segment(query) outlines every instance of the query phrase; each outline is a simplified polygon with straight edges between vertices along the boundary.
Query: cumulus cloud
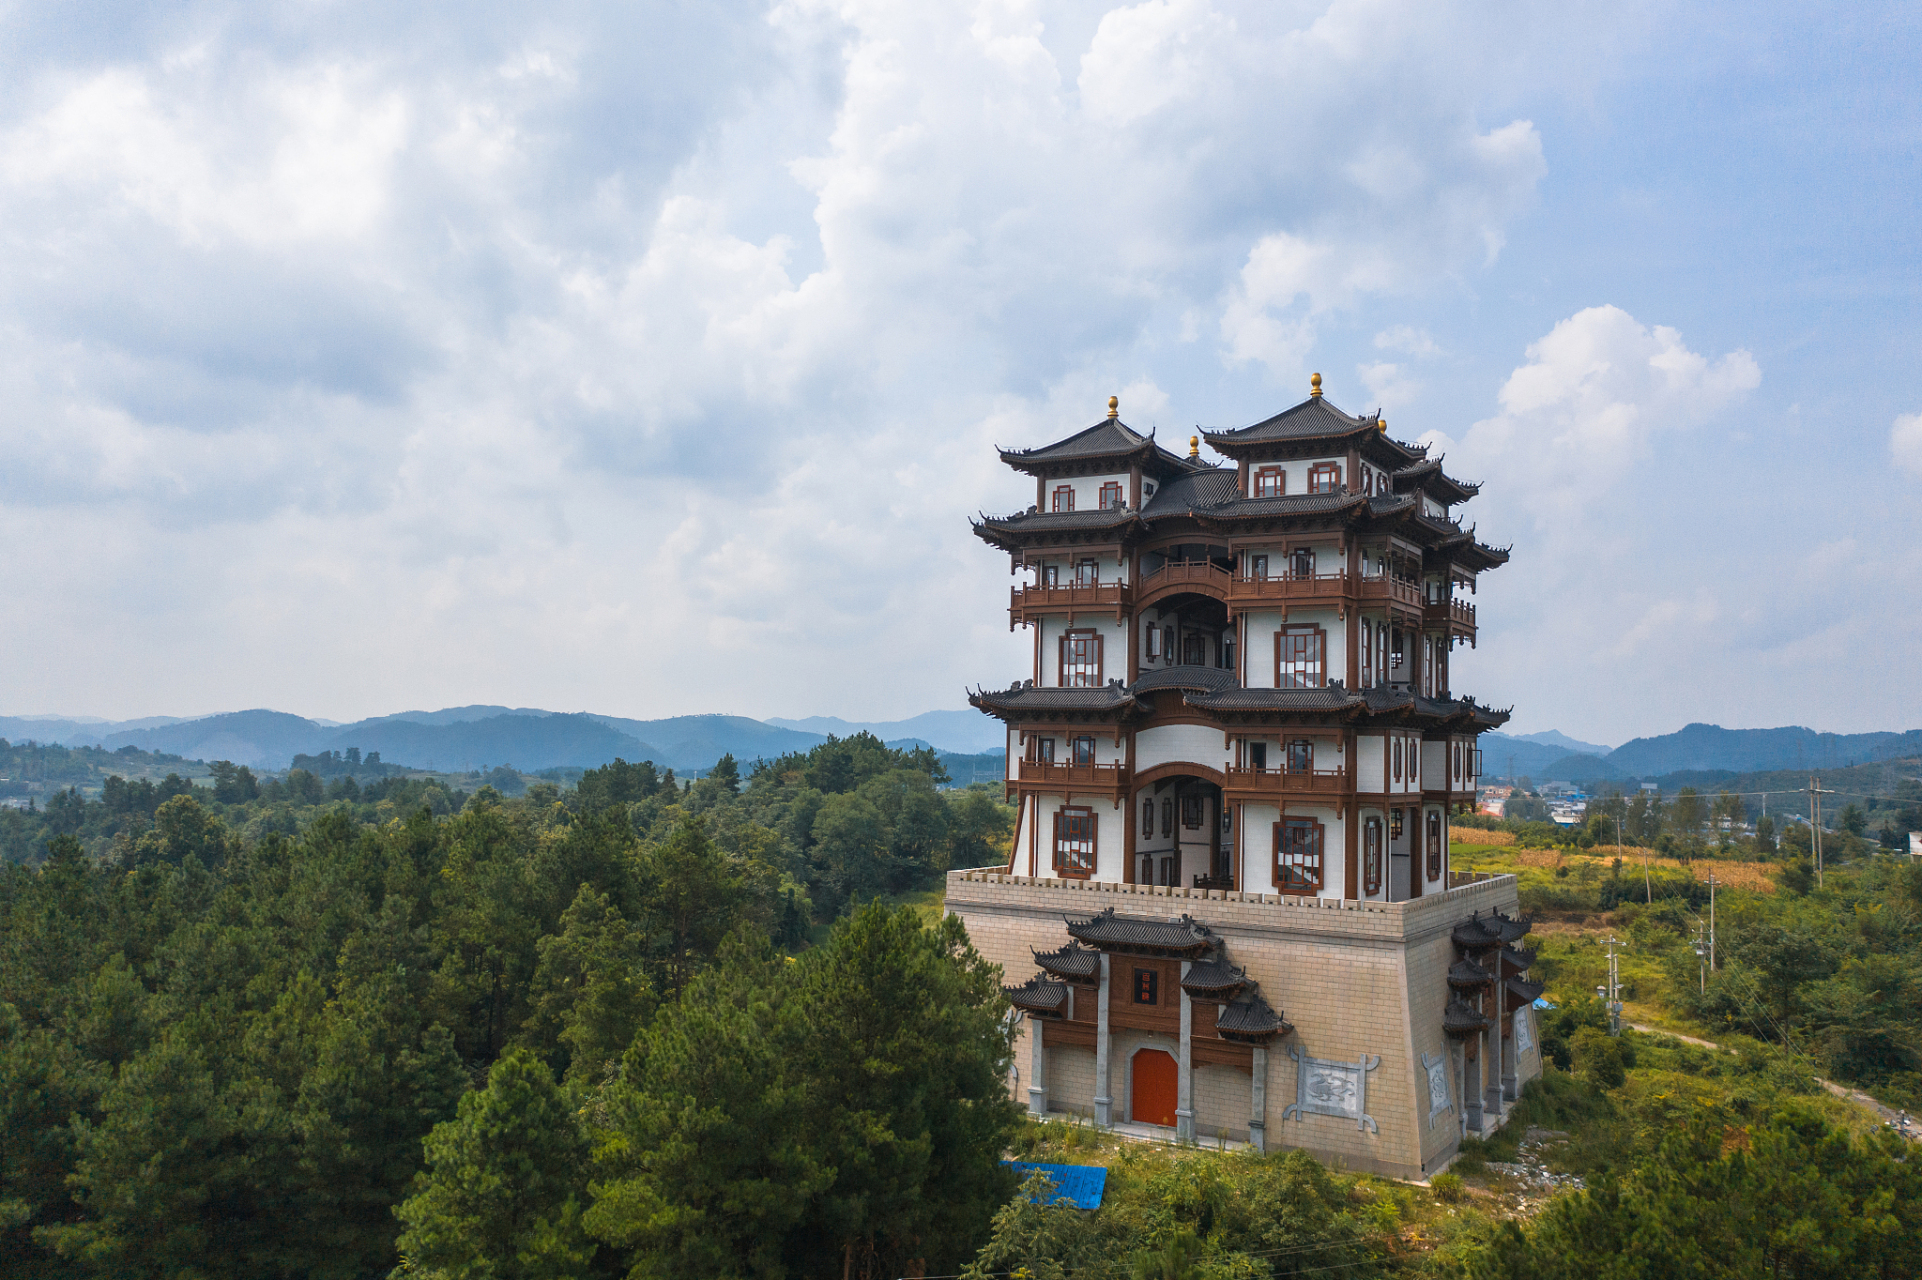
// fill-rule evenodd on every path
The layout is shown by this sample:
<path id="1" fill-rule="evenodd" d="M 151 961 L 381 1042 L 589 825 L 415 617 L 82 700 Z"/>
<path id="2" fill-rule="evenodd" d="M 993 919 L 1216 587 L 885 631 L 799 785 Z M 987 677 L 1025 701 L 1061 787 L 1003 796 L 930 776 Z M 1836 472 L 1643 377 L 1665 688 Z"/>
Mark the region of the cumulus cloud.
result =
<path id="1" fill-rule="evenodd" d="M 935 7 L 864 0 L 794 0 L 776 5 L 422 8 L 355 15 L 294 5 L 129 9 L 112 35 L 17 15 L 0 100 L 0 529 L 12 547 L 64 549 L 61 576 L 30 555 L 0 571 L 10 607 L 0 637 L 46 709 L 116 714 L 266 702 L 339 718 L 424 702 L 484 698 L 622 710 L 901 713 L 956 701 L 961 678 L 1006 676 L 1021 647 L 1006 634 L 997 561 L 965 536 L 968 511 L 1026 502 L 988 446 L 1032 443 L 1083 425 L 1120 389 L 1131 421 L 1187 435 L 1165 388 L 1204 367 L 1297 376 L 1329 317 L 1450 285 L 1484 268 L 1531 201 L 1547 162 L 1535 126 L 1488 102 L 1488 85 L 1554 81 L 1542 49 L 1578 45 L 1586 19 L 1531 31 L 1476 4 L 1335 0 L 1294 7 L 1167 0 L 1104 7 L 1024 0 Z M 1519 377 L 1503 414 L 1566 433 L 1593 395 L 1551 335 L 1538 361 L 1576 380 L 1561 402 Z M 1680 379 L 1684 408 L 1741 379 L 1733 367 L 1667 369 L 1656 330 L 1643 377 Z M 1433 339 L 1392 329 L 1381 349 L 1424 359 Z M 1391 399 L 1407 369 L 1385 362 L 1366 375 Z"/>

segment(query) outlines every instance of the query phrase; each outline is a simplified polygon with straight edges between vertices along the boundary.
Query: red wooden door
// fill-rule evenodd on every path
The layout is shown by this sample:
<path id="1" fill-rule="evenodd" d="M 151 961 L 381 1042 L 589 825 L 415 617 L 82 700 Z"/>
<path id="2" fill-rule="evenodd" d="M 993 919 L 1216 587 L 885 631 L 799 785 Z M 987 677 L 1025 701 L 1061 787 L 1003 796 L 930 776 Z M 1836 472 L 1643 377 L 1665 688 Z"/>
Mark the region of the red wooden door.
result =
<path id="1" fill-rule="evenodd" d="M 1133 1057 L 1131 1119 L 1137 1122 L 1173 1126 L 1176 1120 L 1178 1068 L 1175 1059 L 1167 1053 L 1153 1050 L 1142 1050 Z"/>

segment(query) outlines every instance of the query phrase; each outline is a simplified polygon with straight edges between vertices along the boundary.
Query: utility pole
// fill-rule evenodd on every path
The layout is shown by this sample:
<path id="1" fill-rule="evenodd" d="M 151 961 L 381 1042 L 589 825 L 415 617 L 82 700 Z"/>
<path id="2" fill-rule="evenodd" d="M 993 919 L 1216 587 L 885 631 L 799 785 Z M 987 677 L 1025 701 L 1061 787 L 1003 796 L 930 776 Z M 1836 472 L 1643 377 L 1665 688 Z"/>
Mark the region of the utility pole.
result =
<path id="1" fill-rule="evenodd" d="M 1820 796 L 1835 793 L 1820 786 L 1817 776 L 1811 773 L 1808 791 L 1811 799 L 1813 849 L 1815 857 L 1815 869 L 1818 887 L 1823 887 L 1823 862 L 1821 808 Z"/>
<path id="2" fill-rule="evenodd" d="M 1619 997 L 1620 991 L 1618 958 L 1615 948 L 1620 944 L 1612 935 L 1604 940 L 1609 949 L 1608 960 L 1608 981 L 1606 987 L 1598 989 L 1598 995 L 1603 998 L 1609 1017 L 1609 1035 L 1620 1036 L 1622 1007 Z"/>
<path id="3" fill-rule="evenodd" d="M 1708 878 L 1708 883 L 1711 893 L 1711 908 L 1708 937 L 1708 969 L 1716 969 L 1715 891 L 1719 884 L 1712 871 Z"/>
<path id="4" fill-rule="evenodd" d="M 1699 981 L 1699 993 L 1705 997 L 1705 986 L 1707 966 L 1707 948 L 1703 932 L 1703 927 L 1698 917 L 1695 939 L 1692 944 L 1698 957 Z"/>

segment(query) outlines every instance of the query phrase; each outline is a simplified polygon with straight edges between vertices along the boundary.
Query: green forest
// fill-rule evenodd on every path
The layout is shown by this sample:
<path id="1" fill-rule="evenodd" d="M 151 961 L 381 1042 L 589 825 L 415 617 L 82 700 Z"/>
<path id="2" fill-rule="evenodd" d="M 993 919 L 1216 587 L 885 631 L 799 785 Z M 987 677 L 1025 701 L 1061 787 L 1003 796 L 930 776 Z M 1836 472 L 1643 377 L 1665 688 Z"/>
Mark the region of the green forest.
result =
<path id="1" fill-rule="evenodd" d="M 1727 1054 L 1633 1032 L 1611 1039 L 1592 989 L 1600 954 L 1591 935 L 1541 933 L 1539 966 L 1558 1005 L 1541 1027 L 1550 1067 L 1502 1135 L 1468 1143 L 1453 1171 L 1420 1188 L 1325 1168 L 1306 1156 L 1127 1145 L 1075 1123 L 1031 1123 L 1008 1098 L 1011 1029 L 1000 974 L 936 908 L 943 871 L 1004 858 L 1010 817 L 995 788 L 948 788 L 940 759 L 859 736 L 744 768 L 727 759 L 698 781 L 626 761 L 520 789 L 301 769 L 268 779 L 222 761 L 203 776 L 97 777 L 29 813 L 10 809 L 9 862 L 0 869 L 0 1277 L 252 1278 L 883 1277 L 1236 1278 L 1291 1276 L 1917 1276 L 1922 1188 L 1909 1148 L 1812 1083 L 1812 1066 L 1900 1094 L 1915 1072 L 1922 871 L 1865 854 L 1802 887 L 1792 851 L 1768 866 L 1788 887 L 1723 897 L 1724 968 L 1695 990 L 1686 893 L 1614 905 L 1642 1006 L 1724 1041 Z M 1094 1214 L 1055 1204 L 1041 1182 L 1019 1189 L 1006 1157 L 1107 1165 L 1109 1198 Z M 1544 1198 L 1504 1173 L 1536 1132 L 1560 1133 L 1542 1159 L 1587 1184 Z M 1551 918 L 1554 869 L 1528 866 L 1524 889 Z"/>

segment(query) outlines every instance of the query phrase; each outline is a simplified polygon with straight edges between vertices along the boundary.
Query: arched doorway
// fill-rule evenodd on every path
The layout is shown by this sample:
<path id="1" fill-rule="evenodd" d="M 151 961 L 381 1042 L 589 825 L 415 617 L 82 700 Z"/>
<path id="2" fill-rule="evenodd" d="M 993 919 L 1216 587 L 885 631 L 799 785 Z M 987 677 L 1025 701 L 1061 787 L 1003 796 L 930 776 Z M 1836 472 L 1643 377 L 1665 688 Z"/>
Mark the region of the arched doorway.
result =
<path id="1" fill-rule="evenodd" d="M 1145 783 L 1134 792 L 1133 806 L 1136 828 L 1134 880 L 1142 884 L 1228 888 L 1231 884 L 1232 817 L 1218 781 L 1182 771 L 1193 766 L 1163 765 L 1145 775 Z"/>
<path id="2" fill-rule="evenodd" d="M 1169 1126 L 1175 1126 L 1178 1100 L 1178 1070 L 1175 1058 L 1161 1050 L 1143 1049 L 1134 1054 L 1132 1069 L 1132 1089 L 1130 1117 L 1135 1122 Z"/>

